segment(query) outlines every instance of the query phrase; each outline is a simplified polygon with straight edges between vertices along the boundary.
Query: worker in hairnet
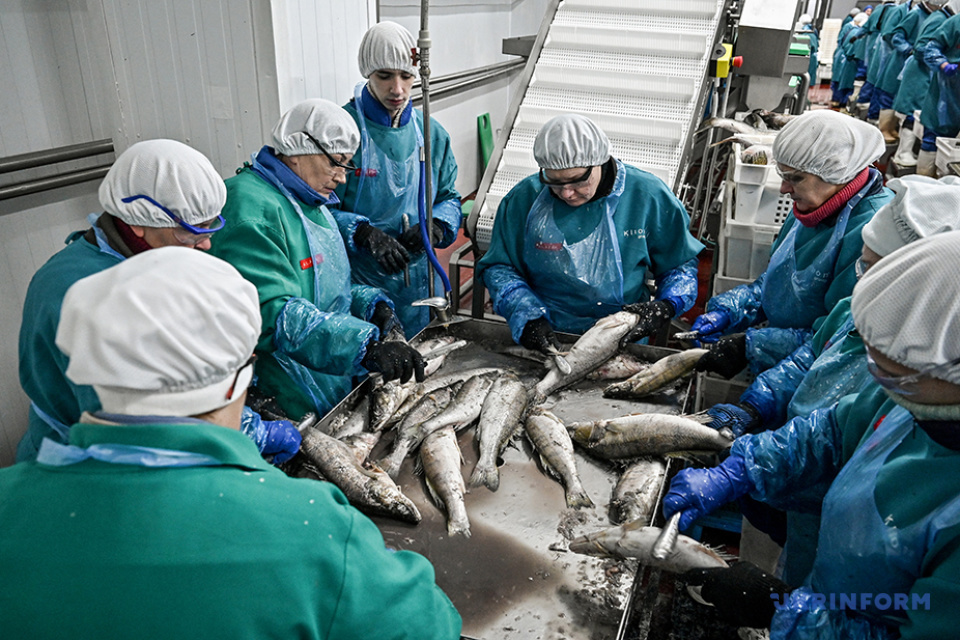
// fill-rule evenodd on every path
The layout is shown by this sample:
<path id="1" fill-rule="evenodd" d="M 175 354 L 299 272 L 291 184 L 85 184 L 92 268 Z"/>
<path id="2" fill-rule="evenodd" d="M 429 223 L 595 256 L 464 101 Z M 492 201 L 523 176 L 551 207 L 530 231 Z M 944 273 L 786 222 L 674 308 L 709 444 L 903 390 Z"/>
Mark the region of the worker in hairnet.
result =
<path id="1" fill-rule="evenodd" d="M 499 204 L 489 249 L 478 263 L 477 271 L 491 293 L 495 312 L 507 318 L 514 340 L 527 348 L 547 353 L 559 345 L 554 331 L 582 334 L 600 318 L 623 309 L 636 313 L 641 319 L 625 340 L 634 341 L 653 334 L 694 304 L 697 294 L 697 258 L 704 246 L 689 234 L 689 217 L 679 201 L 659 178 L 626 164 L 611 155 L 610 143 L 604 132 L 588 118 L 577 114 L 564 114 L 545 122 L 535 139 L 533 153 L 541 171 L 517 183 Z M 655 292 L 648 290 L 647 279 L 655 279 Z"/>
<path id="2" fill-rule="evenodd" d="M 916 170 L 921 175 L 936 176 L 937 137 L 956 137 L 960 130 L 960 53 L 960 16 L 953 16 L 944 21 L 931 37 L 924 50 L 924 61 L 932 73 L 927 93 L 922 103 L 921 122 L 924 128 L 924 132 Z"/>
<path id="3" fill-rule="evenodd" d="M 856 20 L 855 17 L 860 15 L 859 10 L 850 20 L 842 26 L 838 34 L 832 61 L 830 86 L 831 92 L 831 107 L 840 107 L 846 103 L 852 90 L 852 84 L 850 91 L 840 92 L 840 82 L 844 67 L 847 61 L 845 56 L 852 50 L 848 45 L 852 37 L 862 33 L 862 27 L 869 17 Z"/>
<path id="4" fill-rule="evenodd" d="M 841 25 L 841 29 L 851 22 L 855 16 L 862 11 L 857 7 L 853 7 L 848 13 L 842 20 Z"/>
<path id="5" fill-rule="evenodd" d="M 758 376 L 736 403 L 717 404 L 705 412 L 713 419 L 709 424 L 717 429 L 729 428 L 737 435 L 778 428 L 795 417 L 807 417 L 816 410 L 829 407 L 846 395 L 861 391 L 870 380 L 862 338 L 855 330 L 848 297 L 838 303 L 811 338 L 788 357 Z M 863 246 L 857 270 L 860 277 L 885 256 L 914 241 L 937 234 L 960 229 L 960 177 L 948 176 L 939 181 L 923 176 L 909 175 L 887 183 L 896 195 L 862 228 Z M 812 567 L 819 525 L 819 515 L 791 511 L 786 514 L 786 543 L 782 560 L 783 579 L 790 584 L 799 585 Z M 737 369 L 728 362 L 720 362 L 719 366 Z M 716 357 L 713 351 L 703 357 L 709 361 Z M 763 523 L 758 521 L 755 525 L 763 529 Z"/>
<path id="6" fill-rule="evenodd" d="M 859 115 L 873 122 L 877 121 L 879 113 L 879 103 L 873 104 L 873 95 L 879 72 L 889 53 L 889 45 L 881 38 L 881 30 L 888 22 L 895 20 L 894 16 L 897 11 L 898 0 L 887 0 L 875 8 L 864 25 L 864 32 L 858 36 L 857 47 L 858 57 L 865 61 L 866 72 L 863 77 L 864 81 L 857 98 L 857 108 L 863 110 Z"/>
<path id="7" fill-rule="evenodd" d="M 226 181 L 227 195 L 224 211 L 227 222 L 214 244 L 213 253 L 234 265 L 259 290 L 263 328 L 256 350 L 261 357 L 257 386 L 261 394 L 274 398 L 287 416 L 298 420 L 311 411 L 323 416 L 351 391 L 355 377 L 371 372 L 381 372 L 385 379 L 424 379 L 424 361 L 417 351 L 402 341 L 381 341 L 396 323 L 393 304 L 380 290 L 369 286 L 351 284 L 350 262 L 337 226 L 326 205 L 337 201 L 334 189 L 345 181 L 347 168 L 359 141 L 359 132 L 348 112 L 330 101 L 315 99 L 299 103 L 284 114 L 273 128 L 273 146 L 265 145 L 239 173 Z"/>
<path id="8" fill-rule="evenodd" d="M 815 322 L 851 293 L 856 280 L 855 264 L 862 249 L 861 229 L 894 194 L 883 186 L 882 174 L 870 166 L 884 151 L 882 136 L 876 128 L 858 120 L 830 110 L 816 110 L 793 119 L 779 132 L 772 151 L 782 180 L 780 191 L 793 197 L 793 215 L 786 220 L 773 246 L 768 268 L 752 283 L 741 285 L 710 299 L 692 327 L 703 342 L 714 343 L 726 334 L 746 332 L 737 339 L 726 339 L 716 347 L 726 353 L 721 358 L 746 358 L 755 373 L 760 373 L 789 355 L 809 337 Z M 767 328 L 754 328 L 765 320 Z"/>
<path id="9" fill-rule="evenodd" d="M 156 139 L 137 143 L 121 153 L 109 170 L 98 190 L 103 213 L 89 215 L 90 229 L 69 235 L 66 247 L 50 258 L 35 274 L 27 290 L 19 339 L 19 370 L 21 385 L 31 401 L 28 428 L 17 448 L 17 461 L 34 460 L 42 439 L 49 438 L 61 443 L 67 442 L 69 428 L 84 411 L 94 411 L 101 405 L 92 388 L 72 383 L 65 374 L 69 359 L 54 345 L 64 293 L 75 281 L 113 266 L 134 255 L 163 246 L 180 246 L 209 251 L 212 235 L 223 227 L 224 220 L 220 213 L 226 196 L 223 181 L 205 155 L 175 140 Z M 263 453 L 279 464 L 297 453 L 301 439 L 295 427 L 289 421 L 263 421 L 254 411 L 244 412 L 244 432 L 252 437 Z"/>
<path id="10" fill-rule="evenodd" d="M 900 120 L 894 103 L 899 92 L 906 62 L 911 59 L 915 46 L 920 40 L 921 30 L 934 17 L 934 26 L 943 20 L 936 17 L 947 0 L 927 0 L 918 4 L 915 8 L 905 13 L 902 18 L 893 28 L 889 37 L 891 50 L 880 73 L 877 87 L 880 91 L 878 98 L 881 107 L 878 126 L 887 144 L 898 141 L 900 133 Z M 912 111 L 909 115 L 912 118 Z"/>
<path id="11" fill-rule="evenodd" d="M 892 159 L 900 167 L 913 167 L 917 165 L 917 157 L 913 151 L 919 137 L 914 133 L 915 120 L 914 112 L 921 109 L 930 84 L 931 72 L 927 66 L 923 56 L 927 44 L 946 19 L 954 15 L 954 10 L 949 1 L 936 10 L 932 11 L 921 26 L 914 42 L 913 52 L 907 59 L 903 67 L 901 83 L 893 103 L 893 108 L 902 122 L 899 134 L 899 146 Z M 957 0 L 953 0 L 953 4 L 959 4 Z"/>
<path id="12" fill-rule="evenodd" d="M 876 384 L 806 418 L 796 418 L 779 430 L 737 438 L 727 459 L 717 468 L 683 470 L 676 476 L 664 501 L 664 514 L 680 513 L 680 529 L 724 503 L 747 494 L 785 509 L 822 509 L 822 521 L 813 569 L 801 587 L 794 589 L 747 564 L 720 571 L 697 571 L 685 577 L 702 586 L 701 595 L 736 623 L 754 627 L 771 626 L 771 638 L 952 638 L 957 624 L 955 601 L 960 592 L 960 385 L 960 343 L 955 338 L 960 328 L 960 281 L 955 274 L 960 255 L 960 231 L 951 231 L 911 243 L 880 260 L 858 283 L 850 303 L 855 325 L 864 342 L 868 369 Z M 857 598 L 855 604 L 839 605 L 840 596 Z M 776 608 L 770 594 L 779 594 Z"/>
<path id="13" fill-rule="evenodd" d="M 796 34 L 807 36 L 809 49 L 809 64 L 808 68 L 809 82 L 810 86 L 817 85 L 818 61 L 817 53 L 819 48 L 819 36 L 817 30 L 812 23 L 812 17 L 808 14 L 802 14 L 799 18 L 795 27 Z"/>
<path id="14" fill-rule="evenodd" d="M 361 131 L 360 145 L 345 181 L 338 185 L 336 191 L 341 202 L 333 211 L 343 236 L 351 263 L 354 281 L 379 287 L 391 298 L 407 338 L 412 337 L 430 322 L 429 307 L 410 305 L 429 296 L 427 244 L 440 248 L 449 246 L 457 238 L 462 218 L 460 198 L 455 186 L 457 167 L 448 133 L 435 119 L 430 119 L 431 193 L 425 200 L 432 208 L 432 225 L 427 229 L 421 228 L 419 198 L 425 186 L 425 173 L 421 174 L 421 150 L 424 145 L 424 114 L 412 106 L 411 89 L 416 77 L 416 42 L 408 30 L 394 22 L 381 22 L 368 30 L 361 41 L 358 58 L 360 71 L 366 82 L 357 85 L 354 97 L 345 107 Z M 438 295 L 443 291 L 439 274 L 434 273 L 434 292 Z"/>
<path id="15" fill-rule="evenodd" d="M 70 431 L 69 444 L 43 440 L 37 462 L 0 469 L 0 518 L 5 524 L 0 533 L 0 626 L 9 638 L 323 638 L 355 639 L 380 637 L 458 640 L 462 621 L 446 595 L 436 586 L 432 565 L 418 553 L 389 550 L 375 525 L 349 504 L 332 483 L 290 478 L 263 461 L 253 443 L 239 431 L 246 390 L 254 375 L 254 352 L 262 331 L 257 289 L 229 264 L 207 254 L 178 247 L 165 247 L 138 255 L 74 283 L 65 294 L 56 343 L 71 360 L 66 374 L 77 385 L 92 385 L 102 401 L 102 410 L 84 414 Z"/>

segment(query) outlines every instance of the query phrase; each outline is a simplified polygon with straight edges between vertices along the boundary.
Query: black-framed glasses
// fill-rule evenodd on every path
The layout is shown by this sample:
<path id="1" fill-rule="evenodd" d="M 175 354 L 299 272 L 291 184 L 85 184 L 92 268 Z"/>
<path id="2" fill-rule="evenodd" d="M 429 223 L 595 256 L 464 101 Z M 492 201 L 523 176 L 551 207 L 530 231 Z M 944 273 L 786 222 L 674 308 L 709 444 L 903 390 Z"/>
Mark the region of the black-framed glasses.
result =
<path id="1" fill-rule="evenodd" d="M 539 178 L 540 182 L 555 191 L 560 191 L 565 187 L 569 187 L 575 190 L 584 187 L 589 181 L 594 167 L 588 167 L 583 175 L 567 180 L 561 181 L 551 180 L 547 177 L 543 168 L 539 169 Z"/>
<path id="2" fill-rule="evenodd" d="M 359 167 L 348 161 L 344 162 L 339 161 L 332 156 L 315 137 L 308 132 L 304 131 L 303 132 L 313 144 L 315 144 L 322 153 L 328 160 L 334 168 L 342 169 L 348 172 L 356 171 Z"/>
<path id="3" fill-rule="evenodd" d="M 194 245 L 198 244 L 211 237 L 212 234 L 222 229 L 225 225 L 225 221 L 222 215 L 216 215 L 216 226 L 204 227 L 200 227 L 187 223 L 167 208 L 149 196 L 141 194 L 122 198 L 120 202 L 129 203 L 142 199 L 152 204 L 162 211 L 182 228 L 190 233 L 186 235 L 178 229 L 174 228 L 174 234 L 178 241 L 183 244 Z"/>
<path id="4" fill-rule="evenodd" d="M 236 370 L 235 376 L 226 394 L 226 400 L 232 400 L 240 374 L 245 368 L 249 366 L 253 367 L 258 357 L 256 353 L 250 355 L 250 358 Z"/>
<path id="5" fill-rule="evenodd" d="M 912 374 L 900 376 L 892 376 L 878 365 L 868 351 L 866 355 L 868 372 L 881 387 L 897 394 L 907 396 L 916 394 L 918 390 L 915 385 L 922 379 L 928 377 L 934 377 L 938 373 L 960 364 L 960 357 L 945 363 L 927 367 Z"/>

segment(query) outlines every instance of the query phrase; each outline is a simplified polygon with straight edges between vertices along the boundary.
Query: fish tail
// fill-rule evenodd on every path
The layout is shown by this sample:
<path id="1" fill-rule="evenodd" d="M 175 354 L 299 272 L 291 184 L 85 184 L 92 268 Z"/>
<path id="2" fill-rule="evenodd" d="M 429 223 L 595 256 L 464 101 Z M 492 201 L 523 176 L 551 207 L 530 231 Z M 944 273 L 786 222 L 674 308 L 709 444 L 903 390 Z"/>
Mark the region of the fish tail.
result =
<path id="1" fill-rule="evenodd" d="M 593 507 L 594 504 L 583 488 L 578 486 L 566 492 L 566 503 L 568 508 L 578 509 L 584 507 Z"/>
<path id="2" fill-rule="evenodd" d="M 483 465 L 478 463 L 471 476 L 468 483 L 472 487 L 478 487 L 483 485 L 492 491 L 496 491 L 499 487 L 500 477 L 499 470 L 495 466 Z"/>

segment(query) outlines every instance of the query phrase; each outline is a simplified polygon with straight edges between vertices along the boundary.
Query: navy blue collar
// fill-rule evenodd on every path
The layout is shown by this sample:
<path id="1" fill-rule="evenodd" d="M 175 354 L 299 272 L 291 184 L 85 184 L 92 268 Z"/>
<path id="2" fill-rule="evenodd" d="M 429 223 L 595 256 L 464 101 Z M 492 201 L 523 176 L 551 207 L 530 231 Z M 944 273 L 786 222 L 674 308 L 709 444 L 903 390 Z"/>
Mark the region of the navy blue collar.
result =
<path id="1" fill-rule="evenodd" d="M 956 451 L 960 450 L 960 424 L 956 421 L 951 421 L 917 420 L 916 424 L 921 429 L 933 440 L 938 444 L 946 448 Z"/>
<path id="2" fill-rule="evenodd" d="M 369 85 L 365 85 L 361 93 L 362 109 L 364 117 L 377 124 L 388 127 L 392 127 L 392 117 L 390 113 L 372 94 L 369 90 Z M 408 123 L 412 115 L 413 110 L 412 101 L 408 100 L 407 104 L 400 116 L 399 126 L 402 127 Z"/>
<path id="3" fill-rule="evenodd" d="M 331 192 L 330 197 L 325 197 L 318 193 L 304 181 L 291 169 L 276 156 L 274 149 L 265 145 L 258 153 L 256 159 L 262 169 L 268 172 L 293 194 L 299 200 L 310 206 L 317 207 L 323 205 L 336 205 L 340 202 L 335 193 Z M 261 173 L 255 165 L 253 169 L 256 173 Z"/>

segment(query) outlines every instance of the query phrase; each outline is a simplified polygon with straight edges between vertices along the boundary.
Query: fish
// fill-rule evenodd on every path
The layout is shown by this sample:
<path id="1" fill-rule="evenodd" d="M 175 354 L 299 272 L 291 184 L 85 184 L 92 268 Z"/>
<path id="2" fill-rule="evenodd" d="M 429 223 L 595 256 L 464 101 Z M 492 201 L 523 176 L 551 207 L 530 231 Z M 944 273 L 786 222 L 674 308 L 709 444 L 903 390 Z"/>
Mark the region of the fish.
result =
<path id="1" fill-rule="evenodd" d="M 417 402 L 426 394 L 457 382 L 461 383 L 475 375 L 492 374 L 499 374 L 502 370 L 495 367 L 483 367 L 448 373 L 428 378 L 415 386 L 413 391 L 396 411 L 393 416 L 387 423 L 387 427 L 402 420 Z"/>
<path id="2" fill-rule="evenodd" d="M 602 365 L 588 374 L 585 378 L 593 380 L 621 380 L 632 376 L 644 370 L 650 366 L 649 362 L 641 360 L 632 354 L 626 353 L 619 353 Z"/>
<path id="3" fill-rule="evenodd" d="M 700 134 L 712 128 L 720 128 L 736 134 L 745 134 L 752 135 L 765 133 L 764 131 L 741 121 L 729 118 L 717 117 L 711 117 L 701 123 L 695 134 L 696 135 Z"/>
<path id="4" fill-rule="evenodd" d="M 453 399 L 461 384 L 457 382 L 447 387 L 441 388 L 422 397 L 401 422 L 397 429 L 397 434 L 390 453 L 385 457 L 377 462 L 377 466 L 393 478 L 397 477 L 402 463 L 411 449 L 415 449 L 427 434 L 421 430 L 423 423 L 441 412 Z"/>
<path id="5" fill-rule="evenodd" d="M 733 439 L 702 423 L 707 418 L 653 413 L 639 413 L 616 418 L 587 422 L 573 423 L 567 426 L 568 432 L 575 443 L 591 454 L 601 458 L 614 460 L 647 455 L 660 455 L 681 451 L 720 451 L 729 447 Z"/>
<path id="6" fill-rule="evenodd" d="M 370 395 L 365 395 L 350 411 L 343 411 L 333 419 L 325 429 L 323 429 L 325 433 L 337 439 L 341 440 L 368 430 L 371 402 Z"/>
<path id="7" fill-rule="evenodd" d="M 545 365 L 550 357 L 538 351 L 533 350 L 517 345 L 508 345 L 498 349 L 497 352 L 514 357 L 532 361 Z"/>
<path id="8" fill-rule="evenodd" d="M 755 109 L 744 117 L 744 121 L 760 130 L 764 129 L 779 130 L 797 116 L 788 114 L 779 113 L 763 109 Z"/>
<path id="9" fill-rule="evenodd" d="M 567 508 L 593 507 L 593 503 L 582 486 L 576 464 L 573 445 L 566 429 L 558 417 L 549 411 L 536 407 L 525 420 L 525 434 L 534 448 L 538 453 L 542 467 L 559 480 L 564 487 Z"/>
<path id="10" fill-rule="evenodd" d="M 678 535 L 676 545 L 664 560 L 655 559 L 652 554 L 653 547 L 661 532 L 661 528 L 646 525 L 641 521 L 633 521 L 625 524 L 605 529 L 581 536 L 571 541 L 568 548 L 573 552 L 594 557 L 610 557 L 620 559 L 636 558 L 642 564 L 679 574 L 692 569 L 717 567 L 722 568 L 729 566 L 724 555 L 684 535 Z"/>
<path id="11" fill-rule="evenodd" d="M 441 412 L 424 422 L 420 429 L 423 437 L 445 426 L 450 426 L 458 430 L 470 425 L 479 417 L 484 401 L 490 390 L 495 380 L 494 374 L 474 375 L 465 381 L 457 391 L 455 396 Z"/>
<path id="12" fill-rule="evenodd" d="M 529 400 L 529 393 L 521 381 L 514 374 L 508 373 L 495 380 L 485 398 L 481 409 L 479 422 L 476 432 L 479 443 L 480 455 L 468 484 L 474 487 L 484 485 L 492 491 L 499 489 L 500 477 L 497 459 L 508 443 L 518 431 Z"/>
<path id="13" fill-rule="evenodd" d="M 573 344 L 565 358 L 571 369 L 570 374 L 565 374 L 552 363 L 548 372 L 536 387 L 536 404 L 540 404 L 542 400 L 555 391 L 575 383 L 619 352 L 620 342 L 639 321 L 639 316 L 629 312 L 621 311 L 600 319 Z"/>
<path id="14" fill-rule="evenodd" d="M 363 432 L 354 434 L 340 440 L 352 450 L 358 462 L 362 465 L 365 463 L 370 453 L 379 441 L 383 432 Z"/>
<path id="15" fill-rule="evenodd" d="M 405 496 L 389 476 L 379 469 L 368 469 L 361 465 L 348 445 L 315 429 L 308 429 L 303 435 L 301 450 L 305 455 L 318 469 L 322 476 L 339 487 L 354 506 L 368 514 L 390 517 L 414 524 L 420 523 L 422 517 L 415 504 Z"/>
<path id="16" fill-rule="evenodd" d="M 772 147 L 761 145 L 751 145 L 742 151 L 741 156 L 741 160 L 744 164 L 763 165 L 772 164 Z"/>
<path id="17" fill-rule="evenodd" d="M 461 471 L 462 459 L 455 430 L 448 426 L 437 430 L 427 436 L 421 445 L 419 454 L 420 466 L 423 472 L 429 493 L 434 500 L 447 514 L 447 531 L 449 536 L 458 535 L 470 538 L 470 525 L 465 503 L 466 488 Z"/>
<path id="18" fill-rule="evenodd" d="M 603 392 L 603 396 L 609 398 L 635 399 L 644 397 L 660 390 L 676 380 L 692 372 L 702 356 L 706 354 L 709 350 L 693 348 L 678 352 L 660 359 L 642 371 L 621 382 L 608 385 Z"/>
<path id="19" fill-rule="evenodd" d="M 759 145 L 772 148 L 776 138 L 777 132 L 739 133 L 721 140 L 710 145 L 710 147 L 716 147 L 729 142 L 736 142 L 745 147 L 749 147 L 755 145 Z"/>
<path id="20" fill-rule="evenodd" d="M 659 457 L 639 460 L 628 467 L 621 475 L 614 490 L 614 497 L 610 505 L 616 522 L 623 523 L 641 520 L 645 524 L 650 524 L 657 508 L 659 493 L 666 475 L 666 463 Z"/>

